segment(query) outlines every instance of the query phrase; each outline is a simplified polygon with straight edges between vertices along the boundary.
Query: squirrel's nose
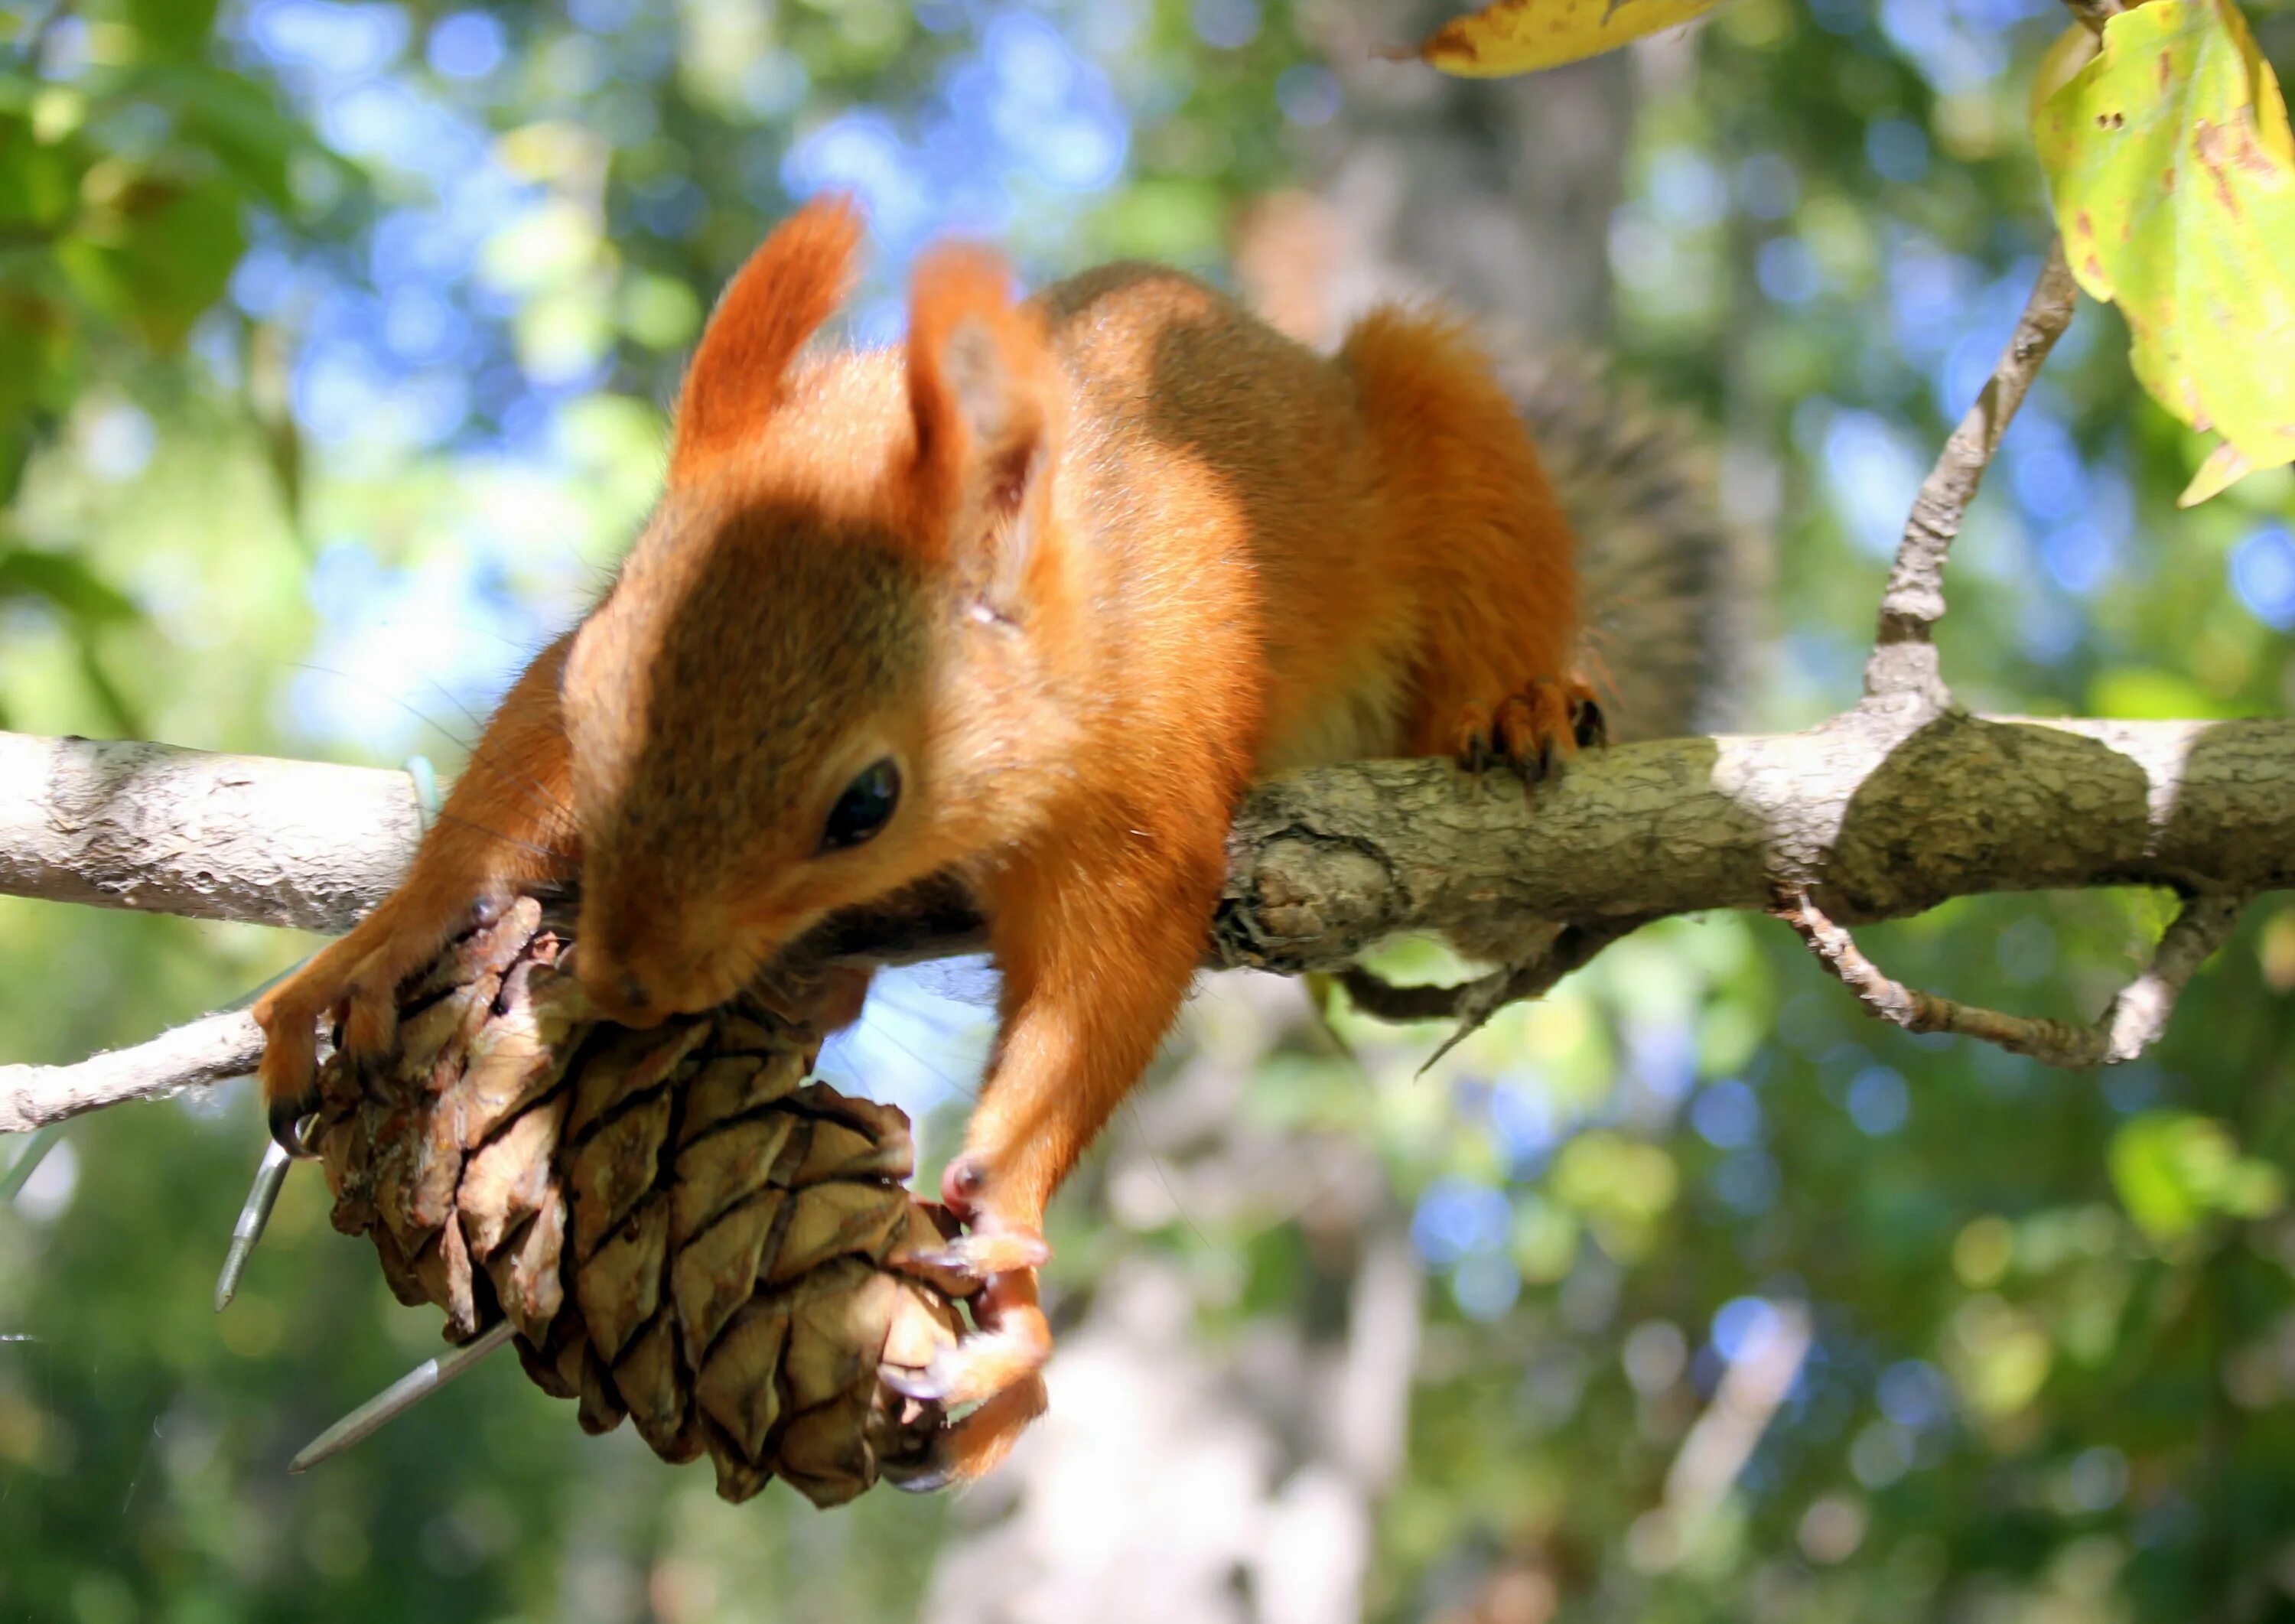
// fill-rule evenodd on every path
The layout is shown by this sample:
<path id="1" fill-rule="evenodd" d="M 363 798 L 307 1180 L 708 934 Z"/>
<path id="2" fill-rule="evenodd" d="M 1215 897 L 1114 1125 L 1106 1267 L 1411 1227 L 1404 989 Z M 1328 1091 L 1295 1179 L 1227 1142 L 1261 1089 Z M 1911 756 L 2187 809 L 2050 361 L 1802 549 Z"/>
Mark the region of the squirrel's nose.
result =
<path id="1" fill-rule="evenodd" d="M 622 966 L 600 954 L 594 966 L 584 967 L 582 980 L 598 1013 L 618 1024 L 640 1027 L 650 1025 L 666 1013 L 665 1003 L 655 985 L 641 969 Z"/>

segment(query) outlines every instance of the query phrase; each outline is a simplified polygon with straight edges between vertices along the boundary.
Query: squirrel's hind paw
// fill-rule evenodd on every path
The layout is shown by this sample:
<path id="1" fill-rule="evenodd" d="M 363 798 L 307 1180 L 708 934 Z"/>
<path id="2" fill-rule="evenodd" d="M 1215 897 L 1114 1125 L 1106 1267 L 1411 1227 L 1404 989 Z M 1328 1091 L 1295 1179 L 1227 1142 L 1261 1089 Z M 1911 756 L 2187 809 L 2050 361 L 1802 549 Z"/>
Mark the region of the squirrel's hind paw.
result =
<path id="1" fill-rule="evenodd" d="M 1540 677 L 1492 706 L 1470 705 L 1458 722 L 1454 754 L 1460 765 L 1479 776 L 1491 766 L 1502 763 L 1522 777 L 1526 786 L 1533 788 L 1552 775 L 1563 757 L 1580 749 L 1606 744 L 1606 722 L 1590 688 L 1581 681 Z"/>

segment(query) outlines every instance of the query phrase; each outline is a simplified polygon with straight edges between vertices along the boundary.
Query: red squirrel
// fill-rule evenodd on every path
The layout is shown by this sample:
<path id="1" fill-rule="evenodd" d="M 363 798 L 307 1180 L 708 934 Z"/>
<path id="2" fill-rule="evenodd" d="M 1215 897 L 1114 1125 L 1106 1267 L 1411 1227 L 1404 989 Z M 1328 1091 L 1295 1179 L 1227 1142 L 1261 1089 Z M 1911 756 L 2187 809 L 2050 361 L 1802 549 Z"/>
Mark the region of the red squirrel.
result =
<path id="1" fill-rule="evenodd" d="M 734 277 L 704 331 L 678 402 L 664 497 L 601 602 L 536 658 L 509 693 L 394 895 L 256 1006 L 269 1041 L 260 1069 L 274 1132 L 288 1143 L 310 1106 L 320 1023 L 334 1017 L 352 1054 L 388 1045 L 397 989 L 486 898 L 578 881 L 577 972 L 601 1013 L 633 1026 L 721 1003 L 824 915 L 951 870 L 982 904 L 1003 991 L 989 1077 L 943 1195 L 968 1227 L 949 1259 L 984 1280 L 980 1328 L 903 1391 L 976 1410 L 945 1434 L 944 1476 L 976 1478 L 1041 1408 L 1049 1333 L 1036 1298 L 1045 1204 L 1155 1055 L 1204 956 L 1232 811 L 1249 779 L 1285 768 L 1390 755 L 1447 756 L 1538 779 L 1604 730 L 1581 675 L 1574 539 L 1513 403 L 1458 324 L 1390 306 L 1368 314 L 1331 357 L 1314 354 L 1190 276 L 1140 264 L 1098 268 L 1015 303 L 1006 265 L 980 248 L 940 246 L 915 268 L 905 342 L 886 350 L 803 354 L 850 291 L 862 224 L 850 204 L 823 200 L 789 217 Z"/>

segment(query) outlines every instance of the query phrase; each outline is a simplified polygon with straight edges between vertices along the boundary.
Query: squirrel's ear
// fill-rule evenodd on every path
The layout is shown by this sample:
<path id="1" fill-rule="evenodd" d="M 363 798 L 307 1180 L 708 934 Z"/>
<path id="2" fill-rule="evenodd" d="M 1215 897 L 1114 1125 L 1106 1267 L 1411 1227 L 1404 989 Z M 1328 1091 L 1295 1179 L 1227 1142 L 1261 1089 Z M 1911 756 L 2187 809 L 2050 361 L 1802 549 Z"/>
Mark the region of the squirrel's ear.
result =
<path id="1" fill-rule="evenodd" d="M 676 416 L 672 464 L 688 463 L 718 447 L 772 409 L 780 398 L 787 370 L 800 347 L 837 309 L 851 289 L 853 257 L 862 229 L 859 212 L 849 198 L 835 196 L 813 200 L 776 229 L 739 270 L 723 292 L 706 328 L 684 380 Z"/>
<path id="2" fill-rule="evenodd" d="M 1011 589 L 1025 567 L 1033 529 L 1031 509 L 1040 499 L 1058 412 L 1057 363 L 1034 313 L 1013 304 L 1011 273 L 1000 257 L 981 248 L 949 245 L 928 252 L 913 278 L 906 371 L 915 430 L 919 493 L 935 525 L 945 516 L 952 546 L 984 541 L 999 548 L 993 573 L 998 588 Z"/>

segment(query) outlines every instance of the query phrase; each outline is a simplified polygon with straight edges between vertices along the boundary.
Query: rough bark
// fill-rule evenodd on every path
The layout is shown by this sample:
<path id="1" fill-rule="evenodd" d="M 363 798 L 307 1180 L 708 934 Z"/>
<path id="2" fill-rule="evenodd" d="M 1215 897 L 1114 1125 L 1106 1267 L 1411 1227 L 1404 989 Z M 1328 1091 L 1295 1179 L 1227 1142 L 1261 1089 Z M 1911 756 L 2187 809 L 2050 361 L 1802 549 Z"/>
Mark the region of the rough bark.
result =
<path id="1" fill-rule="evenodd" d="M 340 933 L 396 883 L 421 827 L 412 780 L 402 772 L 198 752 L 151 744 L 0 734 L 0 892 L 38 898 Z"/>
<path id="2" fill-rule="evenodd" d="M 1581 763 L 1529 804 L 1513 786 L 1495 778 L 1479 790 L 1442 762 L 1383 763 L 1303 773 L 1261 786 L 1237 817 L 1216 959 L 1294 972 L 1336 969 L 1368 944 L 1400 930 L 1444 930 L 1509 913 L 1585 923 L 1727 908 L 1768 910 L 1780 884 L 1804 885 L 1831 917 L 1847 924 L 1909 916 L 1960 894 L 2119 885 L 2243 893 L 2295 884 L 2295 722 L 2055 722 L 1947 714 L 1907 732 L 1880 711 L 1855 711 L 1801 734 L 1683 739 L 1621 747 Z"/>
<path id="3" fill-rule="evenodd" d="M 250 1073 L 262 1052 L 265 1037 L 249 1012 L 223 1012 L 176 1027 L 145 1043 L 69 1065 L 45 1066 L 22 1065 L 0 1066 L 0 1133 L 27 1131 L 82 1114 L 131 1100 L 160 1098 L 233 1079 Z"/>

